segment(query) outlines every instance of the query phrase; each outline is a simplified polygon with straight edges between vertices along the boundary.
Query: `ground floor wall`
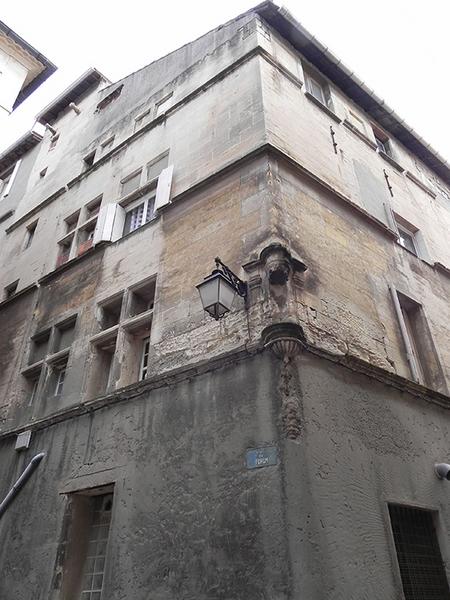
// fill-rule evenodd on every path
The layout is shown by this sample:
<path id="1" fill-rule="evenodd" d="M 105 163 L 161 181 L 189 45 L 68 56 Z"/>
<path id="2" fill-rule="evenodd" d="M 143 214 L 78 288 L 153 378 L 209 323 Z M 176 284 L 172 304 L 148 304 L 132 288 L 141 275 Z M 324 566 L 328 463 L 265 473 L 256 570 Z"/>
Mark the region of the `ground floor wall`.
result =
<path id="1" fill-rule="evenodd" d="M 219 362 L 155 383 L 149 382 L 83 414 L 35 431 L 28 451 L 14 452 L 15 438 L 6 438 L 0 441 L 0 494 L 2 498 L 34 454 L 45 451 L 46 457 L 0 523 L 0 598 L 19 600 L 76 598 L 67 587 L 67 536 L 75 534 L 69 508 L 75 494 L 114 484 L 114 496 L 102 598 L 110 600 L 268 600 L 343 598 L 399 598 L 401 587 L 387 508 L 390 501 L 437 510 L 438 535 L 444 562 L 449 558 L 450 511 L 448 507 L 448 482 L 438 480 L 433 471 L 435 461 L 448 461 L 449 410 L 305 351 L 287 367 L 266 351 L 230 356 Z M 251 451 L 263 448 L 259 465 Z"/>

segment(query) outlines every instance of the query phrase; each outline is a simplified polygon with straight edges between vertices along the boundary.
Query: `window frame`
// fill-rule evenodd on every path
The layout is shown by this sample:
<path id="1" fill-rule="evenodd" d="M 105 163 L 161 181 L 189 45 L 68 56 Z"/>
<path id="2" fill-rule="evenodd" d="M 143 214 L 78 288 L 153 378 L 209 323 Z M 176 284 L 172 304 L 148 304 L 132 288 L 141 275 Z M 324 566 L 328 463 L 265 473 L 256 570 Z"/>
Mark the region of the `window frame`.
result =
<path id="1" fill-rule="evenodd" d="M 154 208 L 156 196 L 156 189 L 152 189 L 146 194 L 138 198 L 124 207 L 125 213 L 125 219 L 122 237 L 123 237 L 135 231 L 149 222 L 153 220 L 156 216 L 156 212 Z M 132 216 L 129 222 L 128 219 L 129 215 L 141 207 L 143 206 L 141 217 L 137 225 L 131 228 Z M 148 214 L 150 204 L 152 204 L 152 209 L 150 215 Z"/>

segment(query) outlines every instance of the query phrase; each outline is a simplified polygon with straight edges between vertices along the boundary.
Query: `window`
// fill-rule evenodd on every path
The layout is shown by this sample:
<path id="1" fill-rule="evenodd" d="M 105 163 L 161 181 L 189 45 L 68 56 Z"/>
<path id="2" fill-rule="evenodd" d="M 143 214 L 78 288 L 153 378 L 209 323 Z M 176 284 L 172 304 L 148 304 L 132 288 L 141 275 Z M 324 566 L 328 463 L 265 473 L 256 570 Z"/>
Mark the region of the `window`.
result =
<path id="1" fill-rule="evenodd" d="M 47 173 L 48 167 L 46 167 L 40 171 L 39 175 L 41 179 L 45 177 L 46 173 Z"/>
<path id="2" fill-rule="evenodd" d="M 24 246 L 24 250 L 30 247 L 32 243 L 35 233 L 38 221 L 35 221 L 35 222 L 29 225 L 26 230 L 26 234 Z"/>
<path id="3" fill-rule="evenodd" d="M 95 159 L 95 157 L 96 151 L 94 150 L 91 152 L 83 158 L 83 162 L 84 170 L 86 170 L 93 166 Z"/>
<path id="4" fill-rule="evenodd" d="M 405 248 L 417 256 L 417 252 L 415 240 L 415 234 L 407 229 L 407 228 L 401 225 L 397 224 L 399 235 L 399 243 Z"/>
<path id="5" fill-rule="evenodd" d="M 52 136 L 50 140 L 49 151 L 52 151 L 56 146 L 59 139 L 59 134 L 56 134 Z"/>
<path id="6" fill-rule="evenodd" d="M 154 207 L 155 199 L 155 194 L 153 191 L 146 199 L 141 198 L 127 208 L 123 236 L 137 229 L 152 219 L 155 215 Z"/>
<path id="7" fill-rule="evenodd" d="M 376 126 L 372 124 L 372 128 L 378 150 L 383 153 L 387 155 L 392 157 L 392 152 L 390 142 L 388 136 L 380 129 Z"/>
<path id="8" fill-rule="evenodd" d="M 49 348 L 50 330 L 45 331 L 37 334 L 31 339 L 31 347 L 30 351 L 29 364 L 32 364 L 37 362 L 43 360 L 48 353 Z"/>
<path id="9" fill-rule="evenodd" d="M 360 131 L 361 133 L 366 134 L 366 129 L 364 121 L 357 115 L 354 112 L 350 110 L 348 111 L 349 119 L 350 123 Z"/>
<path id="10" fill-rule="evenodd" d="M 117 329 L 104 335 L 100 333 L 92 339 L 93 352 L 91 364 L 92 366 L 88 386 L 88 390 L 87 394 L 90 398 L 105 394 L 109 391 L 113 383 L 113 368 L 117 342 Z"/>
<path id="11" fill-rule="evenodd" d="M 120 319 L 123 301 L 123 291 L 121 293 L 100 303 L 98 308 L 99 308 L 98 318 L 100 326 L 102 330 L 108 329 L 118 324 Z"/>
<path id="12" fill-rule="evenodd" d="M 147 282 L 138 285 L 130 289 L 128 316 L 133 317 L 153 309 L 154 304 L 156 280 L 154 277 Z"/>
<path id="13" fill-rule="evenodd" d="M 433 519 L 435 515 L 430 511 L 393 504 L 389 506 L 389 511 L 398 564 L 400 572 L 405 600 L 450 600 L 450 592 L 437 537 Z"/>
<path id="14" fill-rule="evenodd" d="M 101 144 L 101 153 L 104 154 L 110 150 L 113 146 L 115 136 L 113 135 L 111 136 L 103 142 Z"/>
<path id="15" fill-rule="evenodd" d="M 102 196 L 100 196 L 89 202 L 86 206 L 86 220 L 87 220 L 98 214 L 99 212 L 102 200 Z"/>
<path id="16" fill-rule="evenodd" d="M 139 381 L 143 380 L 147 377 L 149 360 L 150 342 L 150 337 L 147 337 L 142 340 L 142 353 L 140 370 L 139 377 Z"/>
<path id="17" fill-rule="evenodd" d="M 78 234 L 78 240 L 77 257 L 89 250 L 93 245 L 93 240 L 95 232 L 96 224 L 97 220 L 95 219 L 90 221 L 85 225 L 79 229 Z"/>
<path id="18" fill-rule="evenodd" d="M 4 198 L 8 195 L 10 184 L 11 183 L 14 170 L 14 165 L 0 175 L 0 200 Z"/>
<path id="19" fill-rule="evenodd" d="M 16 280 L 16 281 L 12 283 L 5 287 L 4 294 L 4 299 L 6 300 L 12 297 L 16 294 L 19 281 L 20 280 Z"/>
<path id="20" fill-rule="evenodd" d="M 33 378 L 30 378 L 29 383 L 28 404 L 31 405 L 34 403 L 37 397 L 38 392 L 39 380 L 39 375 Z"/>
<path id="21" fill-rule="evenodd" d="M 69 261 L 71 252 L 72 244 L 74 236 L 72 235 L 65 239 L 58 244 L 59 248 L 58 256 L 56 266 L 56 268 Z"/>
<path id="22" fill-rule="evenodd" d="M 55 388 L 54 395 L 59 397 L 62 393 L 66 374 L 67 363 L 63 363 L 54 367 L 55 375 L 54 373 L 55 384 Z"/>
<path id="23" fill-rule="evenodd" d="M 79 219 L 80 211 L 78 210 L 64 220 L 66 227 L 66 233 L 69 233 L 74 230 L 77 226 L 77 224 Z"/>
<path id="24" fill-rule="evenodd" d="M 121 197 L 126 196 L 140 187 L 140 183 L 141 179 L 142 169 L 141 169 L 128 176 L 121 181 Z"/>
<path id="25" fill-rule="evenodd" d="M 140 129 L 147 123 L 151 121 L 152 116 L 152 112 L 150 108 L 144 112 L 139 115 L 135 118 L 135 131 L 139 130 Z"/>
<path id="26" fill-rule="evenodd" d="M 67 521 L 70 521 L 72 526 L 65 528 L 65 534 L 62 544 L 65 549 L 63 574 L 61 590 L 61 597 L 82 600 L 101 600 L 102 594 L 108 541 L 110 528 L 113 503 L 113 486 L 105 486 L 104 487 L 71 494 L 67 515 Z"/>
<path id="27" fill-rule="evenodd" d="M 166 95 L 157 102 L 156 101 L 155 108 L 155 117 L 159 116 L 165 112 L 170 108 L 172 101 L 173 92 L 170 92 L 170 93 Z"/>
<path id="28" fill-rule="evenodd" d="M 308 75 L 306 80 L 307 86 L 308 91 L 318 100 L 325 105 L 327 104 L 326 99 L 325 91 L 322 85 L 316 78 L 311 75 Z"/>
<path id="29" fill-rule="evenodd" d="M 72 344 L 74 339 L 76 320 L 76 316 L 58 324 L 55 328 L 55 336 L 53 344 L 53 352 L 59 352 L 62 350 L 69 348 Z"/>
<path id="30" fill-rule="evenodd" d="M 400 328 L 407 360 L 410 368 L 411 379 L 421 384 L 446 393 L 446 386 L 444 373 L 433 340 L 423 308 L 421 304 L 397 290 L 391 285 L 391 292 Z"/>
<path id="31" fill-rule="evenodd" d="M 98 104 L 96 110 L 97 113 L 105 108 L 121 95 L 123 84 L 122 84 L 102 99 Z"/>
<path id="32" fill-rule="evenodd" d="M 146 170 L 147 181 L 149 182 L 158 178 L 161 173 L 168 165 L 168 161 L 169 155 L 168 151 L 167 151 L 160 155 L 148 163 Z"/>

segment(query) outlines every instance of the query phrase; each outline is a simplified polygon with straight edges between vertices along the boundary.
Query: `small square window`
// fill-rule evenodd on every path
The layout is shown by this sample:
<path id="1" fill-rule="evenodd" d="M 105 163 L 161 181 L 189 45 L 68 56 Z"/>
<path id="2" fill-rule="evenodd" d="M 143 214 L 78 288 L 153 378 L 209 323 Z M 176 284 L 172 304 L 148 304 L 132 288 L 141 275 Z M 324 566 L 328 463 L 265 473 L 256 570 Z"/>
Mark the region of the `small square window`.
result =
<path id="1" fill-rule="evenodd" d="M 69 233 L 74 230 L 77 226 L 79 218 L 80 213 L 79 209 L 64 220 L 64 221 L 66 225 L 66 233 Z"/>
<path id="2" fill-rule="evenodd" d="M 357 115 L 352 111 L 350 110 L 348 111 L 349 119 L 350 123 L 363 134 L 366 134 L 366 129 L 364 121 Z"/>
<path id="3" fill-rule="evenodd" d="M 111 150 L 113 146 L 115 137 L 113 134 L 112 136 L 111 136 L 103 142 L 101 144 L 101 153 L 104 154 Z"/>
<path id="4" fill-rule="evenodd" d="M 95 159 L 96 150 L 94 150 L 91 152 L 83 158 L 83 162 L 84 170 L 86 170 L 92 167 L 94 163 Z"/>
<path id="5" fill-rule="evenodd" d="M 48 353 L 49 345 L 50 334 L 50 330 L 47 330 L 38 334 L 32 337 L 30 351 L 29 364 L 33 364 L 41 360 L 43 360 Z"/>
<path id="6" fill-rule="evenodd" d="M 15 165 L 14 165 L 8 169 L 1 174 L 0 179 L 0 200 L 4 198 L 8 195 L 8 191 L 14 170 Z"/>
<path id="7" fill-rule="evenodd" d="M 305 77 L 306 89 L 308 93 L 312 96 L 319 102 L 328 108 L 332 109 L 332 103 L 330 90 L 329 86 L 327 82 L 320 74 L 316 72 L 312 72 L 305 68 Z"/>
<path id="8" fill-rule="evenodd" d="M 392 157 L 392 151 L 389 138 L 381 129 L 374 125 L 372 125 L 372 128 L 378 150 L 383 153 L 387 155 Z"/>
<path id="9" fill-rule="evenodd" d="M 156 278 L 152 278 L 151 280 L 133 287 L 130 291 L 129 316 L 132 317 L 150 310 L 153 309 L 155 296 Z"/>
<path id="10" fill-rule="evenodd" d="M 49 147 L 49 151 L 52 151 L 56 146 L 60 137 L 59 134 L 56 134 L 51 137 Z"/>
<path id="11" fill-rule="evenodd" d="M 59 248 L 56 267 L 58 267 L 65 263 L 69 261 L 70 257 L 73 239 L 73 234 L 69 238 L 62 241 L 58 244 Z"/>
<path id="12" fill-rule="evenodd" d="M 124 197 L 131 193 L 140 187 L 140 183 L 141 179 L 142 169 L 139 170 L 128 176 L 121 181 L 121 197 Z"/>
<path id="13" fill-rule="evenodd" d="M 135 131 L 139 130 L 140 129 L 146 124 L 152 120 L 152 112 L 150 108 L 144 112 L 138 115 L 135 119 Z"/>
<path id="14" fill-rule="evenodd" d="M 172 103 L 172 100 L 173 92 L 171 92 L 165 96 L 158 101 L 155 105 L 155 117 L 156 117 L 162 114 L 167 111 L 170 107 Z"/>
<path id="15" fill-rule="evenodd" d="M 96 109 L 96 113 L 104 109 L 108 106 L 121 95 L 123 84 L 119 86 L 114 90 L 102 99 L 98 104 Z"/>
<path id="16" fill-rule="evenodd" d="M 168 166 L 169 153 L 167 150 L 165 153 L 157 157 L 150 162 L 146 167 L 147 171 L 146 176 L 147 174 L 147 181 L 151 181 L 157 179 L 163 170 Z"/>
<path id="17" fill-rule="evenodd" d="M 99 305 L 99 318 L 100 326 L 102 330 L 108 329 L 118 324 L 120 319 L 122 307 L 123 299 L 123 291 L 120 294 L 102 302 Z"/>
<path id="18" fill-rule="evenodd" d="M 86 206 L 86 220 L 87 220 L 98 214 L 100 210 L 102 200 L 102 196 L 100 196 L 89 202 Z"/>
<path id="19" fill-rule="evenodd" d="M 19 280 L 18 280 L 14 282 L 5 287 L 4 294 L 4 299 L 6 300 L 12 297 L 16 294 L 18 286 Z"/>
<path id="20" fill-rule="evenodd" d="M 55 334 L 53 346 L 53 352 L 58 352 L 65 349 L 70 348 L 74 340 L 76 320 L 76 316 L 74 316 L 57 325 L 55 329 Z"/>

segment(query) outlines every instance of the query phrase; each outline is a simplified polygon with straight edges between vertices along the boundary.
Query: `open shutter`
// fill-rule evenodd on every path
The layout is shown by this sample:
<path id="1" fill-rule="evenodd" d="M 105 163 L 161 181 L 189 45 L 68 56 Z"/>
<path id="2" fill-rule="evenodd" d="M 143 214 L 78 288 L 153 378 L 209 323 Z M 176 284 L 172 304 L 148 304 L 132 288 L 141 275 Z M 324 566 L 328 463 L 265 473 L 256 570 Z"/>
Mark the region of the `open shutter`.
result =
<path id="1" fill-rule="evenodd" d="M 158 181 L 156 193 L 155 204 L 155 210 L 158 210 L 170 203 L 170 195 L 172 182 L 173 170 L 173 165 L 169 165 L 168 167 L 164 169 L 159 176 Z"/>
<path id="2" fill-rule="evenodd" d="M 427 248 L 422 231 L 418 230 L 414 235 L 415 242 L 417 247 L 419 257 L 426 262 L 431 265 L 433 265 L 433 262 Z"/>
<path id="3" fill-rule="evenodd" d="M 97 224 L 95 229 L 93 241 L 94 245 L 95 245 L 102 241 L 115 241 L 121 237 L 122 238 L 125 221 L 126 212 L 121 206 L 112 203 L 104 206 L 100 209 L 97 220 Z"/>
<path id="4" fill-rule="evenodd" d="M 120 205 L 115 205 L 115 213 L 111 233 L 111 241 L 115 241 L 119 239 L 123 236 L 124 228 L 125 224 L 126 212 Z"/>
<path id="5" fill-rule="evenodd" d="M 9 193 L 11 189 L 20 166 L 22 160 L 18 160 L 15 165 L 13 171 L 7 184 L 2 194 L 2 198 L 5 198 Z"/>
<path id="6" fill-rule="evenodd" d="M 93 243 L 95 245 L 102 241 L 111 241 L 111 236 L 113 221 L 114 223 L 115 205 L 113 204 L 107 204 L 101 208 L 98 215 L 96 227 L 94 232 Z"/>

